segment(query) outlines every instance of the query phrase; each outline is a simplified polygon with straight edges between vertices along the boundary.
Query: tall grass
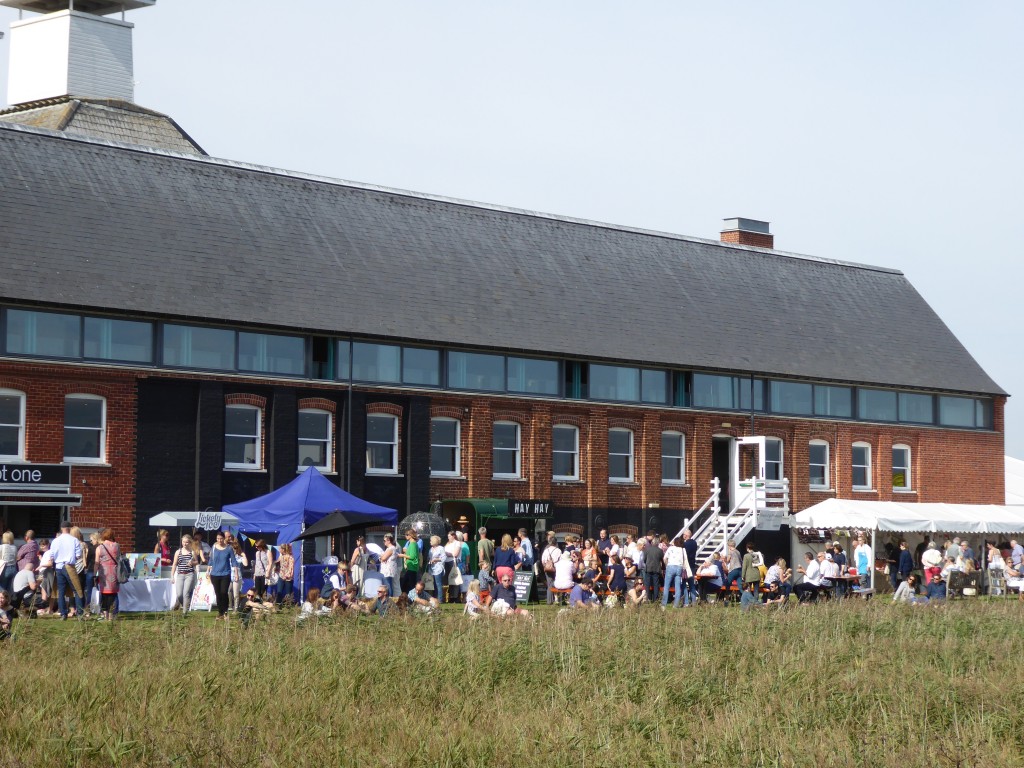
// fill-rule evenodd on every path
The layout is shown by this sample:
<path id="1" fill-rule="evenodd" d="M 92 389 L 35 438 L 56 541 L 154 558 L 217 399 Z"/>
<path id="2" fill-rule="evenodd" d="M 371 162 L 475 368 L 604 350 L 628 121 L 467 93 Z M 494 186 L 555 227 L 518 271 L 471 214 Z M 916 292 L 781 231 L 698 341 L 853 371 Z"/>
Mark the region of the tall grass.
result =
<path id="1" fill-rule="evenodd" d="M 959 603 L 935 609 L 894 606 L 878 600 L 750 613 L 715 606 L 676 612 L 615 610 L 562 616 L 541 609 L 534 620 L 468 621 L 458 615 L 380 621 L 372 617 L 297 627 L 287 615 L 250 627 L 216 625 L 206 617 L 169 616 L 84 625 L 38 620 L 21 624 L 17 640 L 0 647 L 4 693 L 0 705 L 0 766 L 283 766 L 288 765 L 459 766 L 794 766 L 1012 766 L 1024 764 L 1024 716 L 1021 709 L 1022 609 L 1016 601 Z"/>

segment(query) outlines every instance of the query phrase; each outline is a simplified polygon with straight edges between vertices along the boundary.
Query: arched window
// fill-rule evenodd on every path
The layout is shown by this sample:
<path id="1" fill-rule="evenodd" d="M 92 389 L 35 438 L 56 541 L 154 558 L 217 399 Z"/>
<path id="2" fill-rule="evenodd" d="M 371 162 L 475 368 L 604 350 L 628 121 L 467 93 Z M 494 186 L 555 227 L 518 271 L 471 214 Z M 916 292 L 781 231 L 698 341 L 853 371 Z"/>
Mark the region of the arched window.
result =
<path id="1" fill-rule="evenodd" d="M 262 428 L 262 410 L 258 407 L 250 405 L 227 405 L 225 411 L 225 457 L 224 468 L 229 469 L 262 469 L 262 452 L 261 448 Z"/>
<path id="2" fill-rule="evenodd" d="M 521 460 L 520 425 L 514 422 L 500 421 L 493 424 L 493 477 L 501 479 L 517 479 L 521 477 Z"/>
<path id="3" fill-rule="evenodd" d="M 105 419 L 106 402 L 103 397 L 87 394 L 70 394 L 65 397 L 64 422 L 64 461 L 76 463 L 105 463 Z"/>
<path id="4" fill-rule="evenodd" d="M 324 409 L 305 408 L 298 411 L 298 467 L 300 471 L 311 465 L 323 472 L 333 472 L 333 421 L 332 414 Z"/>
<path id="5" fill-rule="evenodd" d="M 634 451 L 633 432 L 627 429 L 614 428 L 609 430 L 609 455 L 608 462 L 610 482 L 632 482 L 634 478 Z"/>
<path id="6" fill-rule="evenodd" d="M 552 427 L 552 470 L 553 480 L 564 481 L 574 481 L 579 479 L 579 431 L 577 427 L 572 425 L 559 424 Z"/>
<path id="7" fill-rule="evenodd" d="M 894 491 L 908 491 L 913 489 L 911 469 L 911 449 L 908 445 L 902 444 L 895 444 L 892 450 L 892 486 Z"/>
<path id="8" fill-rule="evenodd" d="M 7 389 L 0 389 L 0 460 L 23 460 L 25 456 L 25 393 L 19 391 Z"/>
<path id="9" fill-rule="evenodd" d="M 431 421 L 431 452 L 430 471 L 432 476 L 460 476 L 461 470 L 460 461 L 461 457 L 460 442 L 461 423 L 457 419 L 446 417 L 433 417 Z"/>
<path id="10" fill-rule="evenodd" d="M 677 431 L 664 431 L 661 436 L 662 448 L 662 484 L 684 484 L 686 480 L 685 475 L 685 436 Z"/>
<path id="11" fill-rule="evenodd" d="M 871 448 L 870 444 L 863 442 L 855 442 L 852 447 L 852 484 L 853 490 L 870 490 L 872 487 L 871 476 L 872 478 L 871 465 Z"/>
<path id="12" fill-rule="evenodd" d="M 830 489 L 830 479 L 829 446 L 828 442 L 821 440 L 812 440 L 809 444 L 809 484 L 811 489 Z"/>

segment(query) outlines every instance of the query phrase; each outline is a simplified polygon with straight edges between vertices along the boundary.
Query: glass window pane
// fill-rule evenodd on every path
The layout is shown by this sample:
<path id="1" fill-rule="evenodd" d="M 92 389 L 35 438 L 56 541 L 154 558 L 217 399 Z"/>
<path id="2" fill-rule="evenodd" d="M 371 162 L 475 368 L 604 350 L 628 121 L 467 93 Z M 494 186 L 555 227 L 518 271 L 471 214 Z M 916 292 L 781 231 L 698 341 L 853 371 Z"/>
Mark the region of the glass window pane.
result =
<path id="1" fill-rule="evenodd" d="M 84 356 L 87 358 L 145 363 L 153 363 L 153 324 L 146 322 L 87 317 L 84 320 Z"/>
<path id="2" fill-rule="evenodd" d="M 992 423 L 992 402 L 988 400 L 982 400 L 980 399 L 975 401 L 976 409 L 976 426 L 980 428 L 991 429 Z"/>
<path id="3" fill-rule="evenodd" d="M 375 470 L 394 470 L 393 455 L 393 449 L 391 445 L 371 444 L 367 444 L 367 468 Z"/>
<path id="4" fill-rule="evenodd" d="M 867 474 L 867 468 L 864 466 L 854 466 L 852 474 L 852 483 L 854 487 L 868 487 Z"/>
<path id="5" fill-rule="evenodd" d="M 326 440 L 329 436 L 330 414 L 325 412 L 320 412 L 305 410 L 299 411 L 298 426 L 298 434 L 299 438 L 319 440 Z"/>
<path id="6" fill-rule="evenodd" d="M 809 468 L 810 485 L 815 486 L 825 486 L 825 466 L 818 464 L 811 464 Z"/>
<path id="7" fill-rule="evenodd" d="M 666 371 L 654 370 L 642 370 L 641 374 L 642 396 L 642 402 L 661 403 L 666 403 L 668 391 L 668 375 Z"/>
<path id="8" fill-rule="evenodd" d="M 933 411 L 933 399 L 931 395 L 900 392 L 898 396 L 899 402 L 899 421 L 904 422 L 931 424 L 934 420 Z"/>
<path id="9" fill-rule="evenodd" d="M 553 454 L 553 475 L 557 477 L 569 477 L 574 478 L 578 476 L 576 465 L 577 457 L 575 453 L 569 452 L 557 452 Z"/>
<path id="10" fill-rule="evenodd" d="M 635 402 L 640 400 L 640 369 L 592 364 L 589 367 L 589 390 L 591 398 L 598 399 Z"/>
<path id="11" fill-rule="evenodd" d="M 22 397 L 14 395 L 0 395 L 0 424 L 7 425 L 21 425 L 21 405 Z"/>
<path id="12" fill-rule="evenodd" d="M 220 370 L 235 370 L 235 332 L 230 330 L 165 324 L 163 330 L 163 362 L 167 365 Z"/>
<path id="13" fill-rule="evenodd" d="M 403 382 L 407 384 L 426 386 L 440 386 L 440 350 L 405 347 L 403 351 Z"/>
<path id="14" fill-rule="evenodd" d="M 692 379 L 692 399 L 694 407 L 736 409 L 738 404 L 737 390 L 734 377 L 694 373 Z"/>
<path id="15" fill-rule="evenodd" d="M 614 479 L 628 479 L 631 477 L 630 472 L 630 457 L 621 455 L 609 455 L 609 478 Z"/>
<path id="16" fill-rule="evenodd" d="M 496 450 L 493 452 L 494 462 L 494 466 L 493 470 L 494 474 L 509 475 L 513 475 L 517 474 L 516 461 L 517 455 L 515 451 L 507 450 Z"/>
<path id="17" fill-rule="evenodd" d="M 751 392 L 751 381 L 749 377 L 733 377 L 734 381 L 734 387 L 738 392 L 739 409 L 748 411 L 751 410 L 750 396 Z M 753 381 L 754 411 L 764 411 L 764 380 L 756 378 Z"/>
<path id="18" fill-rule="evenodd" d="M 65 412 L 64 421 L 65 427 L 78 427 L 98 429 L 102 427 L 103 411 L 103 401 L 98 399 L 84 398 L 69 398 L 65 398 Z"/>
<path id="19" fill-rule="evenodd" d="M 508 391 L 514 392 L 559 395 L 559 366 L 557 361 L 509 357 L 508 362 L 507 386 Z"/>
<path id="20" fill-rule="evenodd" d="M 26 354 L 57 357 L 80 357 L 80 340 L 81 318 L 76 315 L 18 310 L 7 310 L 7 352 L 14 354 Z"/>
<path id="21" fill-rule="evenodd" d="M 237 435 L 257 435 L 257 428 L 258 411 L 257 408 L 229 406 L 225 412 L 225 433 Z"/>
<path id="22" fill-rule="evenodd" d="M 617 454 L 627 454 L 631 452 L 631 433 L 624 430 L 611 430 L 609 433 L 609 452 Z"/>
<path id="23" fill-rule="evenodd" d="M 450 473 L 456 471 L 456 450 L 454 448 L 435 445 L 431 447 L 431 463 L 430 467 L 432 472 L 446 472 Z"/>
<path id="24" fill-rule="evenodd" d="M 305 374 L 305 344 L 303 338 L 286 336 L 240 332 L 238 338 L 239 356 L 238 367 L 242 370 L 300 376 Z"/>
<path id="25" fill-rule="evenodd" d="M 395 440 L 395 433 L 396 417 L 388 415 L 367 415 L 367 440 L 374 442 L 384 442 L 393 443 Z"/>
<path id="26" fill-rule="evenodd" d="M 681 480 L 681 461 L 677 458 L 663 456 L 662 461 L 662 481 L 677 481 Z"/>
<path id="27" fill-rule="evenodd" d="M 20 442 L 20 427 L 0 426 L 0 455 L 5 456 L 16 456 L 19 454 Z"/>
<path id="28" fill-rule="evenodd" d="M 869 448 L 862 446 L 853 446 L 852 453 L 854 465 L 865 465 L 868 463 L 869 453 Z"/>
<path id="29" fill-rule="evenodd" d="M 64 457 L 69 458 L 86 458 L 99 459 L 101 454 L 100 437 L 100 430 L 88 429 L 64 429 Z"/>
<path id="30" fill-rule="evenodd" d="M 946 426 L 975 427 L 975 401 L 970 398 L 939 396 L 939 410 L 940 424 Z"/>
<path id="31" fill-rule="evenodd" d="M 897 421 L 897 393 L 893 391 L 866 389 L 858 389 L 858 414 L 860 419 L 882 421 Z"/>
<path id="32" fill-rule="evenodd" d="M 361 381 L 396 383 L 401 382 L 400 369 L 401 348 L 397 346 L 356 342 L 353 345 L 353 379 Z"/>
<path id="33" fill-rule="evenodd" d="M 814 390 L 815 404 L 814 402 L 814 415 L 847 418 L 852 418 L 852 388 L 846 387 L 815 385 Z"/>
<path id="34" fill-rule="evenodd" d="M 812 444 L 809 446 L 810 462 L 813 464 L 818 464 L 823 465 L 827 463 L 827 446 L 823 444 Z"/>
<path id="35" fill-rule="evenodd" d="M 908 488 L 909 462 L 909 451 L 905 448 L 893 448 L 892 455 L 892 468 L 893 488 Z"/>
<path id="36" fill-rule="evenodd" d="M 513 424 L 494 424 L 493 444 L 494 448 L 502 448 L 513 449 L 518 447 L 518 426 Z"/>
<path id="37" fill-rule="evenodd" d="M 456 444 L 458 429 L 458 421 L 447 419 L 433 419 L 431 425 L 431 438 L 432 444 L 437 445 L 452 446 Z"/>
<path id="38" fill-rule="evenodd" d="M 663 456 L 670 456 L 677 457 L 682 455 L 682 435 L 662 433 L 662 452 Z"/>
<path id="39" fill-rule="evenodd" d="M 299 440 L 299 452 L 298 459 L 300 467 L 314 466 L 315 467 L 327 467 L 327 462 L 326 443 L 322 442 L 312 442 Z"/>
<path id="40" fill-rule="evenodd" d="M 556 451 L 575 451 L 577 447 L 576 445 L 577 439 L 577 431 L 575 427 L 567 426 L 555 426 L 553 429 L 553 449 Z"/>
<path id="41" fill-rule="evenodd" d="M 226 436 L 225 443 L 225 463 L 230 464 L 246 464 L 255 465 L 257 444 L 255 438 L 235 436 Z"/>
<path id="42" fill-rule="evenodd" d="M 337 341 L 337 360 L 338 380 L 349 380 L 350 366 L 351 345 L 349 341 L 343 340 Z"/>
<path id="43" fill-rule="evenodd" d="M 505 356 L 478 353 L 456 352 L 448 352 L 448 386 L 453 388 L 489 391 L 504 391 L 506 383 L 505 378 Z"/>
<path id="44" fill-rule="evenodd" d="M 812 385 L 808 383 L 777 381 L 769 381 L 771 409 L 773 413 L 796 414 L 812 414 Z"/>

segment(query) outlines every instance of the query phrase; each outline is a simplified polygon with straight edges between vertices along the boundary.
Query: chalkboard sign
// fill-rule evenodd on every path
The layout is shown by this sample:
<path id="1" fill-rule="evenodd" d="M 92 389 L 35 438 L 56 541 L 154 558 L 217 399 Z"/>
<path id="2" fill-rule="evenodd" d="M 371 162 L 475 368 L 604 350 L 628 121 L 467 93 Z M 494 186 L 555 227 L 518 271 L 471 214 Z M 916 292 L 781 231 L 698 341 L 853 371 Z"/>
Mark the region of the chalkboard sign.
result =
<path id="1" fill-rule="evenodd" d="M 528 570 L 521 570 L 515 571 L 514 582 L 517 605 L 523 605 L 528 602 L 534 577 L 532 569 Z"/>

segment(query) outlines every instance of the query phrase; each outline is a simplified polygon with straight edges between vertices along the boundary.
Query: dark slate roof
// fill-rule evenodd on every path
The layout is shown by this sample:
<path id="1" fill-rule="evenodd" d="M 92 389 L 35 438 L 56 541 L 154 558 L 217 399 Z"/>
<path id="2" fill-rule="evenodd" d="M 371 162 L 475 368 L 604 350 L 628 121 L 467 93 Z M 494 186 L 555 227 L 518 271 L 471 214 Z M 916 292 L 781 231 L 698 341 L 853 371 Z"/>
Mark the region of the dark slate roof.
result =
<path id="1" fill-rule="evenodd" d="M 104 140 L 189 154 L 207 154 L 173 119 L 168 116 L 126 101 L 107 99 L 92 99 L 64 96 L 57 98 L 23 104 L 0 111 L 0 121 L 8 122 Z"/>
<path id="2" fill-rule="evenodd" d="M 581 357 L 977 393 L 1002 393 L 899 271 L 438 198 L 223 161 L 109 145 L 9 125 L 0 129 L 0 298 L 252 325 Z"/>

